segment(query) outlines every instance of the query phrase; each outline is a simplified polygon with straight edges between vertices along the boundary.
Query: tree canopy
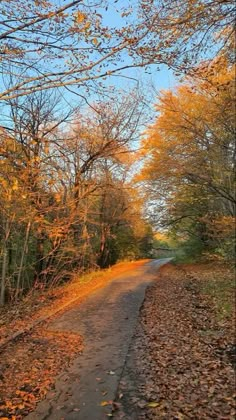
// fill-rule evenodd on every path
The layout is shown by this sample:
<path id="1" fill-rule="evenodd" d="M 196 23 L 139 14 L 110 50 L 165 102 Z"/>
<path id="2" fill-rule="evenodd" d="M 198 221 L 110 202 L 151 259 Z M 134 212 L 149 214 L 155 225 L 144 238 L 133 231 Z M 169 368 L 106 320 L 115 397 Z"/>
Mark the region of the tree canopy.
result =
<path id="1" fill-rule="evenodd" d="M 165 1 L 159 0 L 148 1 L 144 0 L 126 1 L 124 5 L 119 0 L 115 2 L 100 0 L 95 4 L 91 1 L 78 0 L 61 2 L 10 0 L 3 0 L 1 4 L 0 17 L 0 33 L 1 47 L 0 51 L 1 79 L 0 100 L 7 100 L 41 90 L 64 87 L 87 88 L 109 76 L 119 74 L 124 70 L 131 67 L 144 67 L 154 64 L 163 64 L 184 71 L 198 61 L 202 57 L 208 57 L 218 50 L 227 50 L 228 46 L 233 44 L 233 19 L 234 1 L 212 0 Z M 110 23 L 113 15 L 118 24 Z"/>
<path id="2" fill-rule="evenodd" d="M 185 236 L 194 235 L 199 237 L 202 242 L 209 245 L 213 243 L 214 224 L 222 231 L 221 243 L 223 239 L 224 225 L 233 235 L 233 217 L 235 213 L 235 138 L 234 75 L 235 69 L 223 57 L 219 57 L 206 68 L 198 68 L 198 77 L 188 78 L 184 84 L 179 86 L 176 91 L 165 91 L 160 95 L 156 108 L 158 115 L 154 124 L 149 128 L 143 141 L 143 153 L 146 157 L 144 166 L 139 177 L 146 187 L 150 198 L 157 204 L 156 210 L 157 218 L 161 219 L 162 225 L 167 226 Z"/>
<path id="3" fill-rule="evenodd" d="M 2 0 L 0 10 L 0 89 L 1 115 L 0 138 L 0 235 L 1 305 L 8 299 L 16 300 L 33 287 L 38 288 L 55 285 L 71 276 L 74 271 L 108 266 L 123 258 L 138 258 L 151 255 L 154 231 L 157 225 L 183 240 L 194 240 L 200 251 L 216 252 L 226 258 L 233 256 L 233 218 L 235 210 L 234 181 L 235 146 L 234 63 L 233 18 L 234 2 L 226 0 L 121 0 L 75 1 Z M 140 153 L 137 152 L 137 141 L 146 124 L 147 108 L 145 96 L 152 88 L 140 90 L 124 84 L 122 88 L 115 86 L 115 77 L 132 78 L 131 68 L 158 68 L 162 63 L 184 78 L 176 89 L 158 93 L 155 122 L 150 125 L 152 118 L 148 115 L 149 127 L 145 129 Z M 141 189 L 134 182 L 134 172 L 140 172 L 135 177 Z"/>

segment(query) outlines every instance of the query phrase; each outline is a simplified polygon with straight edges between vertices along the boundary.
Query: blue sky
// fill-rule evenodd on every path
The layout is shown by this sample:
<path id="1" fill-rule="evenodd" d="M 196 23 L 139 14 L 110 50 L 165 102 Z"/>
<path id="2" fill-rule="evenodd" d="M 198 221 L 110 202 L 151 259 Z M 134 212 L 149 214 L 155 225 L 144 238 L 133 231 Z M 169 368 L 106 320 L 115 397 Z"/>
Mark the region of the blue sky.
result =
<path id="1" fill-rule="evenodd" d="M 120 89 L 128 90 L 128 88 L 135 88 L 137 85 L 137 81 L 139 81 L 142 87 L 147 91 L 148 89 L 152 90 L 152 86 L 154 86 L 154 91 L 158 92 L 163 89 L 173 89 L 177 82 L 171 70 L 164 65 L 158 66 L 153 64 L 147 71 L 143 68 L 131 68 L 122 72 L 122 76 L 120 77 L 118 72 L 115 76 L 108 77 L 106 81 L 102 81 L 106 86 L 113 85 Z M 127 24 L 130 23 L 130 20 L 135 19 L 136 12 L 135 7 L 136 1 L 132 0 L 107 0 L 108 7 L 106 9 L 97 7 L 96 10 L 102 17 L 102 23 L 106 26 L 116 28 L 120 28 L 125 25 L 125 20 L 127 20 Z M 121 17 L 122 12 L 129 10 L 132 6 L 133 12 L 132 17 Z M 53 0 L 57 4 L 62 4 L 62 0 Z M 125 54 L 124 56 L 124 66 L 126 61 Z M 73 89 L 80 93 L 81 91 L 74 88 Z M 91 3 L 88 1 L 82 3 L 86 4 Z M 88 99 L 92 99 L 91 94 L 90 94 Z M 127 55 L 127 64 L 129 59 Z M 66 93 L 66 97 L 68 97 L 68 93 Z"/>
<path id="2" fill-rule="evenodd" d="M 171 89 L 176 85 L 176 80 L 171 70 L 164 65 L 159 66 L 159 70 L 157 70 L 157 66 L 152 65 L 147 73 L 144 68 L 134 69 L 130 69 L 124 73 L 141 81 L 145 84 L 149 84 L 153 83 L 158 91 L 162 89 Z M 135 0 L 119 0 L 116 2 L 108 0 L 109 6 L 107 10 L 102 12 L 103 18 L 103 22 L 109 26 L 120 27 L 124 24 L 124 18 L 121 18 L 120 14 L 122 13 L 122 10 L 128 10 L 130 7 L 135 8 Z M 118 83 L 120 86 L 125 85 L 124 79 L 121 79 L 115 83 Z M 127 17 L 127 22 L 129 19 Z"/>
<path id="3" fill-rule="evenodd" d="M 126 91 L 130 88 L 136 88 L 138 81 L 142 91 L 150 98 L 150 102 L 155 102 L 155 97 L 161 89 L 172 89 L 177 83 L 171 71 L 164 65 L 158 67 L 154 65 L 147 70 L 144 68 L 131 68 L 122 72 L 122 77 L 120 77 L 118 73 L 114 76 L 110 76 L 105 80 L 103 82 L 105 86 L 113 85 L 118 89 Z M 133 7 L 136 1 L 128 0 L 117 0 L 119 1 L 107 0 L 108 6 L 107 10 L 101 8 L 97 8 L 97 12 L 101 14 L 103 23 L 105 26 L 118 28 L 125 25 L 125 20 L 135 19 L 135 10 L 133 17 L 125 17 L 121 18 L 122 11 L 127 10 L 132 6 Z M 61 92 L 65 100 L 65 107 L 76 104 L 79 100 L 78 96 L 68 91 L 69 90 L 60 89 Z M 89 102 L 93 102 L 96 98 L 95 94 L 91 92 L 86 93 L 86 89 L 84 92 L 82 87 L 78 88 L 75 85 L 71 90 L 85 95 Z M 59 6 L 64 4 L 64 0 L 52 0 L 53 3 Z M 126 58 L 124 53 L 124 66 L 129 57 Z M 89 1 L 86 2 L 91 4 Z"/>

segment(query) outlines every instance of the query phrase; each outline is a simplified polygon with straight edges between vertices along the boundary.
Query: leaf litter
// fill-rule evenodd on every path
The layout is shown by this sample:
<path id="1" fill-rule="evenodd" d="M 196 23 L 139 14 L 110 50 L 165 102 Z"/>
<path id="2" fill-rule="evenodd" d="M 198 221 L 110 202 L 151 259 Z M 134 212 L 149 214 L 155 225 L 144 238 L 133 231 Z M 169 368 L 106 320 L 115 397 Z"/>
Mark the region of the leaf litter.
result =
<path id="1" fill-rule="evenodd" d="M 9 343 L 6 349 L 1 352 L 1 369 L 0 392 L 0 419 L 20 420 L 34 410 L 37 403 L 45 397 L 49 390 L 53 393 L 53 389 L 56 376 L 68 366 L 75 356 L 81 352 L 82 348 L 82 338 L 77 334 L 46 330 L 41 327 L 36 329 L 31 333 L 14 342 Z"/>
<path id="2" fill-rule="evenodd" d="M 77 305 L 91 293 L 98 288 L 103 287 L 116 276 L 146 262 L 147 260 L 121 263 L 117 264 L 110 269 L 98 271 L 81 277 L 75 275 L 71 282 L 48 290 L 36 290 L 29 294 L 25 298 L 11 306 L 6 306 L 0 310 L 0 420 L 7 419 L 20 420 L 34 410 L 38 402 L 46 397 L 47 391 L 53 392 L 56 376 L 65 369 L 82 350 L 82 339 L 79 335 L 68 332 L 57 332 L 47 330 L 47 325 L 52 317 L 58 316 L 58 308 L 61 312 L 67 310 L 73 305 Z M 45 316 L 49 319 L 45 321 L 24 334 L 30 324 Z M 19 331 L 23 332 L 18 338 L 8 342 L 7 345 L 1 346 L 5 341 Z M 102 378 L 96 378 L 99 382 Z M 111 371 L 111 375 L 116 374 Z"/>
<path id="3" fill-rule="evenodd" d="M 145 300 L 141 309 L 139 321 L 131 348 L 127 363 L 118 392 L 123 394 L 120 411 L 116 414 L 115 419 L 135 420 L 174 419 L 178 420 L 193 419 L 203 420 L 211 418 L 225 420 L 235 419 L 235 374 L 232 361 L 227 350 L 234 345 L 235 317 L 233 311 L 224 314 L 223 318 L 219 316 L 217 309 L 218 305 L 212 295 L 205 292 L 206 284 L 222 281 L 222 283 L 232 285 L 233 272 L 224 267 L 219 267 L 206 264 L 179 266 L 169 264 L 161 268 L 154 284 L 147 289 Z M 230 285 L 226 297 L 227 303 L 234 307 L 234 294 Z"/>

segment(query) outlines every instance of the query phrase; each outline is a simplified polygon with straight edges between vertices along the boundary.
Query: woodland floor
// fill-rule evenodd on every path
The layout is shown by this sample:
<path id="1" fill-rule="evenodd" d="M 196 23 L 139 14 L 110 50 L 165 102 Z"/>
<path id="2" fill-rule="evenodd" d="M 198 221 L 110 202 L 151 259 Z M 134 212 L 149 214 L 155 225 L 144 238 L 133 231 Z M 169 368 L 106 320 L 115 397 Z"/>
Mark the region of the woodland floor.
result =
<path id="1" fill-rule="evenodd" d="M 235 391 L 235 346 L 234 342 L 235 320 L 234 307 L 235 303 L 234 286 L 234 276 L 232 271 L 224 267 L 211 264 L 185 265 L 176 266 L 171 263 L 161 268 L 157 281 L 147 289 L 145 300 L 140 313 L 140 318 L 119 389 L 118 394 L 122 397 L 119 401 L 121 407 L 114 418 L 127 420 L 158 419 L 231 419 L 235 419 L 235 407 L 234 403 Z"/>
<path id="2" fill-rule="evenodd" d="M 153 285 L 149 286 L 140 313 L 139 321 L 128 353 L 117 393 L 117 399 L 112 405 L 115 411 L 110 414 L 113 418 L 129 420 L 156 419 L 217 419 L 235 419 L 234 393 L 235 385 L 234 305 L 235 301 L 233 272 L 228 268 L 212 264 L 178 265 L 169 264 L 161 268 Z M 43 322 L 28 333 L 0 348 L 1 365 L 0 376 L 0 419 L 20 420 L 35 408 L 36 404 L 45 397 L 50 388 L 52 395 L 56 376 L 70 365 L 73 359 L 79 356 L 83 348 L 83 340 L 81 336 L 70 331 L 51 331 L 47 329 L 47 322 Z M 138 262 L 119 265 L 104 273 L 85 277 L 83 281 L 76 279 L 69 285 L 46 292 L 36 292 L 13 309 L 2 311 L 0 315 L 2 342 L 13 333 L 43 316 L 53 314 L 75 299 L 80 302 L 96 289 L 101 288 L 118 275 L 144 263 Z"/>

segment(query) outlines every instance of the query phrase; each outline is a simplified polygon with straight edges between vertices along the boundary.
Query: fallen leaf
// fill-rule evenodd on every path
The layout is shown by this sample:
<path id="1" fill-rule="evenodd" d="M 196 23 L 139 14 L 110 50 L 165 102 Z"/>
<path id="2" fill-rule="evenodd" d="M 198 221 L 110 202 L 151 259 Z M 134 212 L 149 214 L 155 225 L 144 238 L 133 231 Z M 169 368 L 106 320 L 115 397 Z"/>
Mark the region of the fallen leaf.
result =
<path id="1" fill-rule="evenodd" d="M 114 404 L 113 403 L 113 401 L 102 401 L 100 404 L 100 406 L 105 406 Z"/>
<path id="2" fill-rule="evenodd" d="M 146 406 L 151 408 L 155 408 L 159 406 L 161 404 L 157 402 L 149 402 L 151 403 L 147 403 Z"/>

